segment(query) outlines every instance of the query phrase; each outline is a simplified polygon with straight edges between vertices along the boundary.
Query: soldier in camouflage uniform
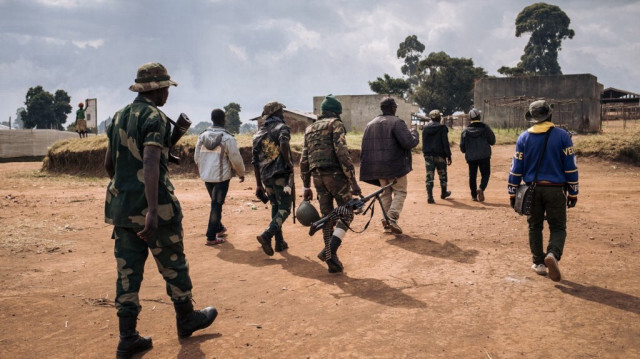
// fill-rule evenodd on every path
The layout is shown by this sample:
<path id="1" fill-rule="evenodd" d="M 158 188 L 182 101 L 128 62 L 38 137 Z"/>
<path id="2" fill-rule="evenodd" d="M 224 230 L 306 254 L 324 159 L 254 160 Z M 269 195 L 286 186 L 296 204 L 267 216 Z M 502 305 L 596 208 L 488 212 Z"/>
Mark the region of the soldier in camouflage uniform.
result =
<path id="1" fill-rule="evenodd" d="M 439 177 L 441 189 L 441 199 L 445 199 L 451 195 L 451 191 L 447 191 L 447 165 L 451 165 L 452 161 L 450 147 L 448 139 L 448 130 L 446 125 L 440 123 L 441 119 L 441 114 L 439 110 L 433 110 L 428 114 L 431 120 L 428 125 L 423 128 L 422 136 L 423 146 L 423 153 L 426 165 L 426 186 L 428 197 L 428 203 L 432 204 L 435 203 L 433 195 L 433 191 L 436 169 Z"/>
<path id="2" fill-rule="evenodd" d="M 108 146 L 105 158 L 105 167 L 111 179 L 106 192 L 105 221 L 113 226 L 114 252 L 117 264 L 117 273 L 115 305 L 119 319 L 120 339 L 116 354 L 118 358 L 126 358 L 152 347 L 151 338 L 140 336 L 136 329 L 136 321 L 141 308 L 138 294 L 141 284 L 146 260 L 150 250 L 166 283 L 166 290 L 175 306 L 178 337 L 188 337 L 196 330 L 208 327 L 215 320 L 217 310 L 211 307 L 195 312 L 191 300 L 192 285 L 184 252 L 181 208 L 168 175 L 167 162 L 170 144 L 170 127 L 168 117 L 157 108 L 166 103 L 170 86 L 178 86 L 170 78 L 165 67 L 158 63 L 149 63 L 139 67 L 134 85 L 130 85 L 130 90 L 139 93 L 136 99 L 113 116 L 113 123 L 107 128 Z"/>
<path id="3" fill-rule="evenodd" d="M 256 181 L 256 196 L 261 197 L 266 194 L 271 205 L 271 221 L 268 227 L 262 234 L 258 235 L 257 239 L 265 253 L 271 257 L 275 253 L 271 243 L 271 239 L 275 236 L 275 251 L 279 252 L 287 249 L 288 245 L 283 236 L 282 226 L 291 211 L 292 202 L 293 174 L 293 167 L 289 145 L 290 137 L 290 127 L 284 122 L 283 104 L 276 102 L 269 102 L 264 106 L 262 117 L 265 122 L 253 138 L 252 159 Z"/>
<path id="4" fill-rule="evenodd" d="M 321 104 L 322 114 L 314 123 L 305 129 L 304 142 L 300 164 L 300 168 L 304 189 L 304 199 L 310 201 L 313 195 L 310 185 L 311 176 L 317 192 L 322 215 L 326 216 L 334 210 L 334 198 L 338 206 L 344 205 L 352 198 L 352 194 L 360 195 L 361 191 L 356 179 L 354 169 L 347 146 L 345 137 L 346 131 L 340 117 L 342 110 L 342 104 L 332 95 L 328 95 Z M 341 244 L 348 226 L 353 218 L 353 214 L 337 222 L 327 222 L 323 228 L 323 237 L 325 244 L 325 249 L 318 254 L 318 258 L 327 263 L 329 272 L 343 272 L 343 266 L 337 255 L 337 250 Z"/>

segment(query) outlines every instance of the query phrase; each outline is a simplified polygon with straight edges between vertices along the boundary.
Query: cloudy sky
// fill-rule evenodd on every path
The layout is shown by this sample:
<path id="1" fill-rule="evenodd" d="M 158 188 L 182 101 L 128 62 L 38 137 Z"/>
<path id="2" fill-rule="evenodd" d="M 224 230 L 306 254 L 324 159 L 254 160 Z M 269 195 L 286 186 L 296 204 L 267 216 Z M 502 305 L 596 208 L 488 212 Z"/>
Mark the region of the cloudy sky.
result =
<path id="1" fill-rule="evenodd" d="M 136 97 L 128 89 L 140 64 L 153 61 L 163 63 L 179 86 L 171 89 L 169 100 L 162 110 L 174 119 L 183 111 L 196 123 L 209 120 L 211 109 L 236 101 L 242 106 L 241 119 L 245 121 L 260 114 L 263 104 L 276 99 L 291 109 L 312 111 L 312 96 L 331 94 L 371 94 L 368 82 L 385 73 L 399 78 L 401 61 L 395 57 L 398 44 L 414 33 L 426 46 L 425 54 L 442 50 L 452 56 L 471 58 L 491 75 L 498 75 L 496 70 L 503 65 L 515 66 L 529 37 L 516 38 L 514 21 L 518 13 L 533 1 L 509 0 L 469 0 L 453 1 L 407 0 L 382 1 L 374 0 L 77 0 L 0 0 L 0 121 L 6 121 L 23 104 L 27 89 L 40 84 L 51 93 L 60 88 L 68 91 L 74 105 L 86 98 L 98 98 L 98 120 L 104 120 Z M 640 1 L 565 0 L 553 2 L 566 12 L 576 33 L 574 38 L 563 42 L 559 62 L 565 74 L 592 73 L 605 86 L 640 92 L 640 44 L 639 35 Z"/>

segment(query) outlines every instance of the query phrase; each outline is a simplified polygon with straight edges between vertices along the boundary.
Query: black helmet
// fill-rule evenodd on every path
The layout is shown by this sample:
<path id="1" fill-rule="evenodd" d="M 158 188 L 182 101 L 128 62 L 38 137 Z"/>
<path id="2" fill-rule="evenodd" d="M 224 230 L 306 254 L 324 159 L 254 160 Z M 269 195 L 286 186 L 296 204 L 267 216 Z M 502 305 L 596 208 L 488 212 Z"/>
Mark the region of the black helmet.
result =
<path id="1" fill-rule="evenodd" d="M 308 227 L 314 222 L 320 219 L 320 215 L 313 205 L 308 201 L 303 201 L 296 210 L 296 217 L 301 224 Z"/>

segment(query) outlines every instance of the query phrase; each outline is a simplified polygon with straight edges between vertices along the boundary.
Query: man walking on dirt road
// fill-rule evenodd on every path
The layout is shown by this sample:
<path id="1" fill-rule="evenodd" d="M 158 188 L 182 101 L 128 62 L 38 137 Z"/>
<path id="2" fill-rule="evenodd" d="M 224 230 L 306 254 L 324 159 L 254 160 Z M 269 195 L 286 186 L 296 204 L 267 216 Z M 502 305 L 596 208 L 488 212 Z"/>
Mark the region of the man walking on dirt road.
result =
<path id="1" fill-rule="evenodd" d="M 426 169 L 426 188 L 428 196 L 427 202 L 431 204 L 435 203 L 433 192 L 435 177 L 435 172 L 437 171 L 440 183 L 441 191 L 440 199 L 444 199 L 450 196 L 451 192 L 447 190 L 448 177 L 447 176 L 447 165 L 452 165 L 451 152 L 448 137 L 448 129 L 445 124 L 441 124 L 441 112 L 438 110 L 432 110 L 429 114 L 431 121 L 422 129 L 422 151 L 425 159 Z"/>
<path id="2" fill-rule="evenodd" d="M 474 108 L 469 113 L 470 124 L 462 132 L 459 146 L 462 153 L 464 153 L 469 169 L 469 183 L 472 200 L 483 202 L 485 199 L 484 192 L 488 185 L 490 174 L 491 147 L 496 141 L 495 134 L 489 126 L 481 121 L 481 115 L 480 111 Z M 477 174 L 479 168 L 480 169 L 481 177 L 480 187 L 477 186 Z"/>
<path id="3" fill-rule="evenodd" d="M 341 119 L 342 105 L 334 96 L 328 94 L 321 104 L 322 113 L 315 122 L 306 128 L 304 136 L 304 141 L 300 164 L 300 170 L 304 188 L 304 200 L 309 201 L 313 199 L 313 193 L 310 187 L 311 177 L 317 192 L 322 216 L 330 214 L 334 209 L 334 198 L 338 206 L 342 206 L 352 199 L 352 195 L 361 195 L 361 191 L 355 176 L 355 172 L 345 138 L 346 131 Z M 339 220 L 337 224 L 328 221 L 323 228 L 323 236 L 325 247 L 318 255 L 319 259 L 327 263 L 329 272 L 343 272 L 343 266 L 336 254 L 346 233 L 347 227 L 353 218 L 353 214 L 344 221 Z"/>
<path id="4" fill-rule="evenodd" d="M 105 168 L 111 180 L 106 191 L 105 212 L 105 221 L 113 226 L 114 252 L 117 264 L 117 273 L 115 305 L 119 319 L 120 340 L 116 352 L 117 358 L 128 358 L 152 347 L 151 337 L 142 337 L 136 330 L 137 317 L 141 309 L 138 293 L 142 282 L 145 263 L 150 250 L 166 283 L 166 290 L 175 307 L 178 336 L 182 338 L 190 336 L 194 331 L 208 327 L 216 319 L 217 311 L 212 306 L 196 312 L 193 308 L 189 268 L 184 252 L 181 207 L 174 193 L 174 188 L 168 176 L 168 158 L 171 134 L 169 120 L 165 114 L 157 108 L 166 104 L 170 86 L 177 86 L 176 82 L 172 81 L 165 67 L 158 63 L 147 63 L 138 69 L 135 83 L 128 89 L 140 93 L 133 102 L 116 113 L 107 131 L 108 145 L 105 157 Z"/>
<path id="5" fill-rule="evenodd" d="M 205 185 L 211 199 L 211 205 L 209 221 L 206 236 L 206 245 L 214 245 L 222 243 L 227 230 L 221 221 L 222 215 L 222 208 L 228 191 L 230 180 L 234 175 L 239 176 L 240 182 L 244 182 L 245 167 L 234 136 L 225 129 L 225 112 L 221 109 L 214 109 L 211 114 L 213 125 L 199 135 L 195 149 L 194 160 L 198 168 L 201 179 L 205 182 Z"/>
<path id="6" fill-rule="evenodd" d="M 566 209 L 576 206 L 578 193 L 578 170 L 571 137 L 566 130 L 556 127 L 551 121 L 553 107 L 544 100 L 539 100 L 531 103 L 524 117 L 534 125 L 519 136 L 508 180 L 508 190 L 512 207 L 514 207 L 516 192 L 522 181 L 535 187 L 531 213 L 528 217 L 529 231 L 529 240 L 533 263 L 532 268 L 538 275 L 546 275 L 548 268 L 550 280 L 561 281 L 561 275 L 558 263 L 562 256 L 566 237 Z M 546 219 L 550 233 L 546 254 L 543 250 L 543 224 Z M 546 142 L 546 149 L 541 157 Z M 567 198 L 564 191 L 568 191 Z"/>
<path id="7" fill-rule="evenodd" d="M 275 236 L 275 251 L 279 252 L 287 249 L 288 245 L 283 236 L 282 226 L 290 213 L 293 199 L 292 192 L 295 188 L 293 181 L 293 166 L 289 144 L 290 136 L 289 126 L 284 122 L 283 104 L 274 101 L 266 104 L 263 109 L 262 118 L 265 122 L 253 138 L 252 159 L 256 181 L 256 197 L 263 198 L 267 197 L 272 207 L 270 224 L 262 234 L 258 235 L 257 239 L 265 253 L 271 257 L 274 253 L 274 249 L 271 244 L 271 240 Z"/>
<path id="8" fill-rule="evenodd" d="M 390 220 L 388 224 L 383 217 L 382 221 L 385 233 L 401 234 L 402 230 L 398 223 L 407 194 L 407 174 L 412 171 L 412 162 L 411 149 L 417 146 L 419 142 L 419 136 L 416 130 L 409 130 L 404 120 L 396 116 L 397 105 L 394 99 L 390 97 L 384 97 L 380 103 L 381 114 L 368 123 L 363 134 L 361 149 L 360 180 L 374 185 L 383 186 L 391 183 L 397 178 L 396 183 L 382 193 L 381 202 Z"/>

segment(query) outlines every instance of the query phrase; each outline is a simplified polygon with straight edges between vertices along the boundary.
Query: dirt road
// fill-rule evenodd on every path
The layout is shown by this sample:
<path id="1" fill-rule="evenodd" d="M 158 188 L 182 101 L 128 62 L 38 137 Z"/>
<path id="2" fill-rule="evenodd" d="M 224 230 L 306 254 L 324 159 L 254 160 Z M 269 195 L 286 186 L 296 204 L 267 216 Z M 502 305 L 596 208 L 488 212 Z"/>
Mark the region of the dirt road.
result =
<path id="1" fill-rule="evenodd" d="M 640 168 L 583 158 L 579 159 L 581 193 L 577 207 L 568 211 L 568 236 L 561 265 L 564 280 L 558 284 L 531 271 L 526 219 L 512 212 L 505 192 L 512 146 L 495 147 L 486 203 L 471 202 L 467 181 L 467 167 L 459 151 L 454 151 L 453 165 L 449 169 L 451 200 L 436 199 L 436 205 L 427 205 L 424 184 L 425 171 L 422 157 L 414 156 L 414 170 L 409 177 L 409 195 L 400 222 L 406 234 L 399 236 L 382 234 L 378 210 L 371 228 L 363 234 L 348 234 L 339 255 L 347 270 L 342 274 L 330 274 L 315 255 L 321 247 L 321 236 L 308 237 L 306 228 L 288 221 L 284 230 L 291 249 L 270 258 L 263 254 L 254 238 L 268 223 L 269 209 L 253 201 L 254 182 L 250 173 L 245 184 L 233 179 L 223 215 L 230 234 L 227 242 L 214 248 L 203 245 L 210 203 L 200 179 L 173 178 L 184 212 L 185 245 L 192 276 L 196 306 L 214 305 L 221 314 L 212 326 L 185 340 L 177 340 L 172 306 L 153 260 L 148 260 L 141 295 L 143 308 L 138 325 L 140 332 L 153 337 L 154 347 L 143 358 L 592 358 L 640 358 L 640 225 Z M 102 222 L 106 178 L 51 177 L 39 172 L 40 163 L 0 163 L 0 358 L 112 358 L 118 341 L 117 316 L 112 304 L 116 278 L 110 227 Z M 363 226 L 365 218 L 357 216 L 354 227 Z"/>

